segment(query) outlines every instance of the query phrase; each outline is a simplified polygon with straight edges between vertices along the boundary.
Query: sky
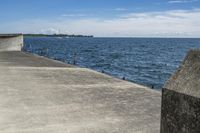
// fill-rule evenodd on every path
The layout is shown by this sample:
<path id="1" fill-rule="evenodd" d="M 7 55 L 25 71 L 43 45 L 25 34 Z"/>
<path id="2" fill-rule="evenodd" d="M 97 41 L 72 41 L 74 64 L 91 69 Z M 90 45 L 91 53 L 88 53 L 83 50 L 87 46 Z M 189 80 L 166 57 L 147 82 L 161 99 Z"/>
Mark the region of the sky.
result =
<path id="1" fill-rule="evenodd" d="M 72 34 L 93 35 L 97 37 L 200 37 L 200 0 L 0 0 L 0 33 L 24 33 L 61 34 Z"/>

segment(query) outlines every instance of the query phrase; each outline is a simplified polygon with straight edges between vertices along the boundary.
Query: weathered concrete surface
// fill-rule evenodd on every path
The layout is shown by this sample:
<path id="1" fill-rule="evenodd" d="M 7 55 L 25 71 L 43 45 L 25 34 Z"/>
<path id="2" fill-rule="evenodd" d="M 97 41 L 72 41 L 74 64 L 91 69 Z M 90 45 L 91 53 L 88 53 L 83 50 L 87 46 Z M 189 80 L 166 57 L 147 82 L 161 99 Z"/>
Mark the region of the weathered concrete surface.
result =
<path id="1" fill-rule="evenodd" d="M 200 98 L 200 50 L 191 50 L 188 54 L 184 61 L 183 62 L 182 66 L 179 69 L 166 83 L 164 87 L 165 88 L 176 91 L 182 93 L 192 96 Z"/>
<path id="2" fill-rule="evenodd" d="M 8 34 L 10 35 L 4 34 L 0 34 L 0 51 L 21 51 L 21 49 L 23 45 L 23 35 L 21 34 Z"/>
<path id="3" fill-rule="evenodd" d="M 13 66 L 14 67 L 76 67 L 71 65 L 70 65 L 57 61 L 46 58 L 40 56 L 34 55 L 34 56 L 31 54 L 18 51 L 3 51 L 1 52 L 0 53 L 0 67 L 4 66 L 5 67 Z"/>
<path id="4" fill-rule="evenodd" d="M 160 123 L 161 93 L 142 86 L 121 80 L 87 69 L 74 67 L 39 57 L 29 55 L 19 52 L 0 52 L 0 132 L 5 133 L 138 133 L 159 133 Z"/>
<path id="5" fill-rule="evenodd" d="M 191 50 L 193 51 L 190 51 L 179 70 L 171 77 L 164 87 L 162 95 L 162 106 L 161 127 L 161 133 L 199 133 L 200 131 L 200 51 L 196 50 Z"/>
<path id="6" fill-rule="evenodd" d="M 178 93 L 172 90 L 168 89 L 164 89 L 163 91 L 162 98 L 163 96 L 162 105 L 162 112 L 161 133 L 200 133 L 200 99 L 192 96 L 181 93 Z"/>

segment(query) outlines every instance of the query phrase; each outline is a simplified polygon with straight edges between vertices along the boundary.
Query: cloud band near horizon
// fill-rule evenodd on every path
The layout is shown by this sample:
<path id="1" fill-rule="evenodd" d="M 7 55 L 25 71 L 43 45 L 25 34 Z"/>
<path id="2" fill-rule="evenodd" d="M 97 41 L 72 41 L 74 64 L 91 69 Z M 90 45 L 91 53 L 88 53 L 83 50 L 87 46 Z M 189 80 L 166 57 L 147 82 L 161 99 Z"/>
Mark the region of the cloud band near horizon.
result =
<path id="1" fill-rule="evenodd" d="M 157 12 L 151 12 L 131 13 L 121 14 L 114 18 L 98 18 L 98 16 L 88 16 L 84 14 L 78 14 L 76 17 L 76 14 L 66 15 L 62 15 L 56 18 L 48 19 L 37 19 L 21 20 L 14 22 L 3 24 L 0 27 L 2 29 L 1 32 L 8 33 L 8 32 L 15 33 L 19 32 L 22 33 L 39 33 L 48 34 L 61 33 L 74 34 L 93 35 L 99 37 L 200 37 L 200 9 L 194 9 L 190 10 L 172 10 Z M 122 10 L 124 8 L 117 8 Z"/>

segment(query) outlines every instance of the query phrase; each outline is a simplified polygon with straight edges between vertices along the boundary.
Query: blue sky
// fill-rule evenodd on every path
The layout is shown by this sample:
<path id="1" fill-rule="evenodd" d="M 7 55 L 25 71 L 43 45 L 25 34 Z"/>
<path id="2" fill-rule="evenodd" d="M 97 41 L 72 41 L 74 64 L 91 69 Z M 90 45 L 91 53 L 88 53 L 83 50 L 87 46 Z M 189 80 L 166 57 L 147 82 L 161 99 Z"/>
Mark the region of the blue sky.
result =
<path id="1" fill-rule="evenodd" d="M 91 34 L 97 36 L 107 36 L 138 37 L 200 37 L 200 0 L 1 0 L 0 7 L 0 32 L 3 33 L 17 32 L 28 33 L 45 33 L 50 34 L 57 33 L 80 34 Z"/>

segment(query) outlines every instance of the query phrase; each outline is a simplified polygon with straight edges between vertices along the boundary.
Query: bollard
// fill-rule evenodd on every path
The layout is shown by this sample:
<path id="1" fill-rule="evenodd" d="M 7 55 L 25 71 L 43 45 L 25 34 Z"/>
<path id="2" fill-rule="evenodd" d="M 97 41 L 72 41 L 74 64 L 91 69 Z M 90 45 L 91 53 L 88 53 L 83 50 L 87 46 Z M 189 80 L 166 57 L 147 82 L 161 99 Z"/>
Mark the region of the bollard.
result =
<path id="1" fill-rule="evenodd" d="M 76 56 L 77 56 L 76 52 L 74 52 L 73 57 L 73 65 L 76 65 Z"/>

